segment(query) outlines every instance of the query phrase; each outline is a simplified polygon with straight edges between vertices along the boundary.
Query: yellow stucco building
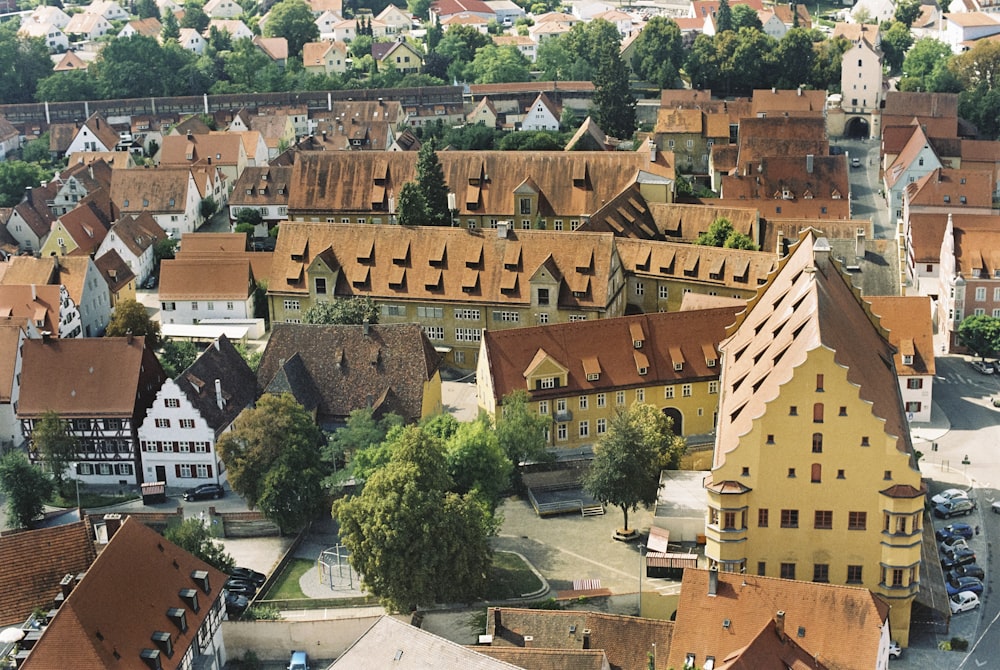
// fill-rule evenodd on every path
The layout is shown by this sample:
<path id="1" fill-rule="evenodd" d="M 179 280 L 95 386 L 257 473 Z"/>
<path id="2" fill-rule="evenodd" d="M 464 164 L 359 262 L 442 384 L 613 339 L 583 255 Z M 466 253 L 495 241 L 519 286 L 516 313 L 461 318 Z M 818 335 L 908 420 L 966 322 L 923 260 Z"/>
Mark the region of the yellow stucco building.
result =
<path id="1" fill-rule="evenodd" d="M 712 472 L 707 476 L 706 551 L 711 565 L 721 570 L 820 582 L 864 586 L 891 604 L 890 621 L 893 637 L 907 645 L 911 605 L 920 587 L 920 564 L 925 492 L 917 469 L 893 361 L 893 351 L 879 322 L 830 257 L 828 242 L 807 230 L 774 275 L 748 307 L 721 347 L 720 409 Z"/>

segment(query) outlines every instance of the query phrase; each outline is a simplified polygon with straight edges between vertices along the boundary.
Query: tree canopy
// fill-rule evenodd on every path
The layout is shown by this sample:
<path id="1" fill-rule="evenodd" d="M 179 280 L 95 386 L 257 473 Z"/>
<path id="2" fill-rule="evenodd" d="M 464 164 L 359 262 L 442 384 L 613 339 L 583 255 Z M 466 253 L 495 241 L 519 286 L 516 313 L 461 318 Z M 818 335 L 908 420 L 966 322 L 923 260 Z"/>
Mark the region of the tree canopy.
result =
<path id="1" fill-rule="evenodd" d="M 418 152 L 416 168 L 417 176 L 417 184 L 427 210 L 427 225 L 442 226 L 450 226 L 452 221 L 448 200 L 448 186 L 445 180 L 443 169 L 437 156 L 436 142 L 432 139 L 422 144 Z"/>
<path id="2" fill-rule="evenodd" d="M 441 438 L 446 440 L 448 470 L 454 482 L 454 490 L 460 494 L 472 493 L 478 495 L 493 511 L 499 503 L 502 495 L 508 489 L 513 468 L 511 461 L 500 446 L 497 436 L 487 418 L 481 417 L 475 421 L 457 424 L 457 430 L 449 437 Z"/>
<path id="3" fill-rule="evenodd" d="M 25 455 L 18 451 L 10 451 L 0 459 L 0 491 L 5 495 L 8 520 L 13 527 L 24 528 L 30 526 L 31 522 L 42 514 L 45 501 L 52 492 L 53 488 L 52 480 L 39 468 L 31 464 Z"/>
<path id="4" fill-rule="evenodd" d="M 362 482 L 374 471 L 389 461 L 394 445 L 388 438 L 393 429 L 404 426 L 403 418 L 398 415 L 391 413 L 376 419 L 371 408 L 363 408 L 351 411 L 345 424 L 331 435 L 323 451 L 323 459 L 338 469 L 326 482 L 329 489 L 339 486 L 345 481 L 351 479 Z"/>
<path id="5" fill-rule="evenodd" d="M 726 217 L 719 217 L 713 221 L 708 230 L 699 234 L 694 243 L 698 245 L 753 250 L 757 250 L 757 246 L 749 236 L 734 229 L 731 222 Z"/>
<path id="6" fill-rule="evenodd" d="M 322 482 L 326 472 L 321 459 L 322 435 L 310 416 L 290 393 L 279 395 L 266 394 L 259 399 L 255 408 L 246 410 L 234 422 L 233 430 L 224 434 L 217 446 L 220 457 L 228 468 L 230 486 L 248 501 L 250 507 L 257 507 L 284 531 L 297 529 L 314 518 L 322 508 L 325 498 Z"/>
<path id="7" fill-rule="evenodd" d="M 17 20 L 0 23 L 0 99 L 7 104 L 33 102 L 37 83 L 52 73 L 53 67 L 45 41 L 41 38 L 25 38 L 17 34 L 21 23 Z"/>
<path id="8" fill-rule="evenodd" d="M 0 162 L 0 207 L 12 207 L 23 201 L 27 187 L 37 187 L 41 181 L 49 179 L 53 174 L 37 164 L 18 160 L 5 160 Z"/>
<path id="9" fill-rule="evenodd" d="M 1000 350 L 1000 318 L 984 315 L 973 315 L 965 318 L 961 323 L 958 330 L 958 341 L 981 358 L 997 355 Z"/>
<path id="10" fill-rule="evenodd" d="M 227 574 L 232 571 L 235 561 L 216 540 L 209 531 L 207 526 L 198 518 L 193 517 L 184 520 L 180 524 L 167 527 L 163 534 L 166 539 L 212 566 Z"/>
<path id="11" fill-rule="evenodd" d="M 440 602 L 470 602 L 482 597 L 492 556 L 488 540 L 496 531 L 495 521 L 480 499 L 474 493 L 460 494 L 454 491 L 454 483 L 448 472 L 446 451 L 443 442 L 417 427 L 400 429 L 397 446 L 389 462 L 373 473 L 359 495 L 336 501 L 331 512 L 339 523 L 341 540 L 351 553 L 350 563 L 361 574 L 364 587 L 390 608 L 399 611 L 410 611 L 419 605 Z"/>
<path id="12" fill-rule="evenodd" d="M 130 334 L 136 336 L 144 336 L 148 347 L 155 350 L 160 344 L 160 327 L 158 322 L 152 320 L 149 316 L 144 305 L 132 299 L 125 299 L 118 302 L 113 312 L 105 333 L 105 337 L 122 337 Z"/>
<path id="13" fill-rule="evenodd" d="M 302 0 L 281 0 L 270 9 L 268 21 L 264 27 L 265 37 L 283 37 L 287 40 L 289 56 L 301 57 L 303 45 L 318 39 L 320 34 L 310 7 Z"/>
<path id="14" fill-rule="evenodd" d="M 504 396 L 496 418 L 496 433 L 499 445 L 515 468 L 519 469 L 521 465 L 530 462 L 544 462 L 553 460 L 547 449 L 546 433 L 552 423 L 548 418 L 534 413 L 529 406 L 529 396 L 525 390 L 516 390 Z"/>
<path id="15" fill-rule="evenodd" d="M 30 450 L 37 455 L 44 463 L 45 468 L 51 473 L 56 489 L 61 495 L 65 492 L 65 479 L 66 471 L 78 452 L 79 441 L 67 430 L 67 426 L 58 413 L 51 411 L 46 411 L 34 424 L 31 436 Z"/>
<path id="16" fill-rule="evenodd" d="M 377 303 L 371 298 L 367 296 L 355 296 L 346 298 L 338 298 L 331 301 L 317 302 L 305 311 L 303 318 L 304 323 L 313 324 L 344 325 L 361 325 L 366 321 L 371 324 L 377 324 L 380 313 L 380 309 Z"/>
<path id="17" fill-rule="evenodd" d="M 198 356 L 197 347 L 191 341 L 167 340 L 163 344 L 159 359 L 162 366 L 168 377 L 174 378 L 194 363 Z"/>
<path id="18" fill-rule="evenodd" d="M 639 78 L 648 81 L 660 88 L 671 88 L 677 80 L 684 56 L 682 35 L 678 25 L 671 19 L 661 16 L 654 16 L 648 22 L 634 42 L 634 49 L 631 66 Z"/>

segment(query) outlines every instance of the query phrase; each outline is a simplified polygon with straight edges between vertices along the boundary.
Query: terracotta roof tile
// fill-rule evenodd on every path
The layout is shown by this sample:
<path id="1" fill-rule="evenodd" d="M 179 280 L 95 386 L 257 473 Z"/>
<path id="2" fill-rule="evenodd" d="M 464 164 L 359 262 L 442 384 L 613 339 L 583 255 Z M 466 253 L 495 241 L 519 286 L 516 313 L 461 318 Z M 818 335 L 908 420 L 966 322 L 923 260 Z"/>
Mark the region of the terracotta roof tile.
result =
<path id="1" fill-rule="evenodd" d="M 94 261 L 96 266 L 102 277 L 107 282 L 109 290 L 112 294 L 116 294 L 131 282 L 136 279 L 136 275 L 127 264 L 113 248 Z"/>
<path id="2" fill-rule="evenodd" d="M 35 258 L 31 256 L 14 256 L 5 263 L 6 269 L 0 278 L 0 284 L 7 285 L 28 285 L 35 284 L 40 285 L 49 284 L 55 281 L 58 275 L 57 268 L 57 261 L 54 257 L 44 258 Z"/>
<path id="3" fill-rule="evenodd" d="M 994 186 L 994 172 L 983 170 L 937 168 L 907 187 L 907 193 L 909 197 L 910 207 L 925 205 L 930 206 L 949 206 L 957 210 L 967 207 L 992 208 Z"/>
<path id="4" fill-rule="evenodd" d="M 114 205 L 123 213 L 138 213 L 145 210 L 154 213 L 168 213 L 181 214 L 185 212 L 189 187 L 195 188 L 190 167 L 160 167 L 152 169 L 115 170 L 112 177 L 111 196 Z"/>
<path id="5" fill-rule="evenodd" d="M 161 261 L 159 296 L 161 300 L 226 300 L 245 301 L 252 292 L 254 282 L 249 260 L 245 257 L 233 258 L 203 254 L 190 255 Z"/>
<path id="6" fill-rule="evenodd" d="M 126 214 L 113 224 L 109 234 L 117 236 L 134 255 L 140 257 L 147 249 L 158 241 L 166 238 L 166 233 L 156 222 L 151 213 L 146 211 L 136 214 Z"/>
<path id="7" fill-rule="evenodd" d="M 890 343 L 897 349 L 894 358 L 897 372 L 900 376 L 915 375 L 935 375 L 935 362 L 931 302 L 929 296 L 916 296 L 894 297 L 884 296 L 882 297 L 866 297 L 866 301 L 872 304 L 872 312 L 880 317 L 882 327 L 887 330 Z M 912 364 L 907 365 L 903 363 L 903 355 L 908 349 L 908 355 L 913 357 Z"/>

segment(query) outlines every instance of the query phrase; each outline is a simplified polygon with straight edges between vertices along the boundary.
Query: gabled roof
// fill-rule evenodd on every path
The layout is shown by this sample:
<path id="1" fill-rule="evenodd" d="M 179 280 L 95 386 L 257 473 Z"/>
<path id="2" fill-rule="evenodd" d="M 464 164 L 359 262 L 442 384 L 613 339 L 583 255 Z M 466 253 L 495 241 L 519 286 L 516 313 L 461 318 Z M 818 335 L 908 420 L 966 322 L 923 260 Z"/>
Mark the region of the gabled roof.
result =
<path id="1" fill-rule="evenodd" d="M 23 200 L 12 208 L 39 239 L 44 238 L 49 232 L 55 217 L 45 202 L 54 198 L 57 191 L 56 185 L 51 183 L 46 186 L 27 189 Z"/>
<path id="2" fill-rule="evenodd" d="M 285 362 L 298 355 L 309 382 L 319 395 L 318 415 L 321 421 L 342 421 L 355 409 L 371 407 L 380 415 L 391 412 L 398 414 L 408 421 L 415 421 L 422 416 L 424 384 L 436 375 L 440 359 L 418 324 L 370 325 L 366 334 L 364 326 L 275 323 L 256 377 L 265 392 L 271 392 L 271 384 L 277 378 L 280 384 L 274 391 L 291 390 L 295 396 L 299 395 L 295 387 L 286 388 L 296 380 L 284 373 Z"/>
<path id="3" fill-rule="evenodd" d="M 703 112 L 699 109 L 688 109 L 672 107 L 661 107 L 658 111 L 654 134 L 701 134 L 703 127 Z"/>
<path id="4" fill-rule="evenodd" d="M 694 653 L 695 667 L 702 667 L 708 656 L 716 658 L 716 667 L 731 654 L 750 646 L 776 617 L 779 610 L 784 612 L 783 629 L 803 649 L 829 668 L 840 670 L 876 667 L 884 624 L 888 616 L 889 606 L 866 589 L 861 588 L 755 576 L 717 571 L 713 573 L 717 580 L 715 595 L 710 595 L 710 571 L 701 569 L 685 569 L 669 655 L 669 667 L 682 668 L 687 654 Z M 737 665 L 732 668 L 758 668 L 786 666 Z M 757 651 L 746 650 L 749 658 L 757 658 Z M 804 666 L 794 662 L 790 667 L 797 669 Z"/>
<path id="5" fill-rule="evenodd" d="M 743 305 L 700 311 L 655 313 L 503 330 L 488 330 L 482 334 L 495 394 L 497 400 L 518 389 L 527 390 L 536 398 L 621 388 L 666 385 L 694 380 L 718 378 L 719 368 L 717 357 L 707 360 L 705 351 L 714 351 Z M 539 351 L 568 372 L 566 385 L 550 390 L 526 387 L 526 380 Z M 634 355 L 637 351 L 646 358 L 646 370 L 640 370 Z M 644 334 L 640 348 L 634 348 L 638 332 Z M 597 379 L 591 378 L 599 370 Z"/>
<path id="6" fill-rule="evenodd" d="M 83 60 L 77 55 L 75 51 L 66 51 L 53 68 L 53 72 L 59 72 L 79 70 L 86 70 L 90 66 L 88 62 Z"/>
<path id="7" fill-rule="evenodd" d="M 166 239 L 166 234 L 148 211 L 144 211 L 137 214 L 126 214 L 113 224 L 108 234 L 118 237 L 134 256 L 139 257 L 159 240 Z"/>
<path id="8" fill-rule="evenodd" d="M 482 0 L 435 0 L 431 5 L 431 11 L 440 16 L 447 16 L 464 12 L 472 12 L 490 14 L 495 14 L 494 10 Z"/>
<path id="9" fill-rule="evenodd" d="M 995 279 L 1000 277 L 1000 230 L 977 227 L 963 228 L 956 224 L 954 228 L 955 270 L 968 280 L 972 278 L 988 278 Z"/>
<path id="10" fill-rule="evenodd" d="M 810 229 L 802 233 L 798 242 L 782 261 L 778 271 L 748 304 L 748 309 L 740 316 L 730 338 L 722 344 L 725 386 L 721 390 L 714 467 L 719 467 L 773 400 L 779 397 L 783 383 L 793 376 L 795 368 L 804 363 L 814 350 L 822 347 L 833 352 L 834 361 L 845 369 L 847 380 L 856 386 L 859 397 L 870 404 L 871 415 L 881 420 L 886 438 L 895 440 L 898 451 L 909 454 L 913 451 L 893 364 L 893 349 L 836 261 L 830 258 L 830 244 Z"/>
<path id="11" fill-rule="evenodd" d="M 11 258 L 5 263 L 6 269 L 0 277 L 0 285 L 27 285 L 34 284 L 43 285 L 53 283 L 58 276 L 57 267 L 57 258 L 37 258 L 30 256 L 16 256 Z"/>
<path id="12" fill-rule="evenodd" d="M 789 156 L 799 158 L 809 155 L 821 157 L 829 155 L 829 143 L 826 133 L 825 121 L 822 117 L 806 116 L 769 116 L 742 119 L 739 123 L 739 153 L 737 166 L 741 173 L 747 170 L 749 166 L 764 157 Z"/>
<path id="13" fill-rule="evenodd" d="M 932 213 L 911 213 L 909 220 L 910 246 L 916 264 L 936 264 L 940 262 L 942 245 L 948 220 L 952 218 L 954 227 L 968 231 L 976 229 L 1000 229 L 1000 217 L 988 215 L 936 212 Z"/>
<path id="14" fill-rule="evenodd" d="M 218 166 L 235 166 L 245 154 L 243 150 L 243 134 L 236 132 L 212 132 L 201 134 L 191 133 L 164 136 L 160 154 L 161 166 L 184 165 L 210 159 L 210 164 Z"/>
<path id="15" fill-rule="evenodd" d="M 814 200 L 830 200 L 847 199 L 850 192 L 850 185 L 847 162 L 843 156 L 819 155 L 778 156 L 760 157 L 751 164 L 744 164 L 737 175 L 723 175 L 721 192 L 724 200 Z"/>
<path id="16" fill-rule="evenodd" d="M 94 263 L 102 277 L 106 282 L 111 293 L 116 294 L 130 282 L 136 279 L 136 275 L 128 265 L 115 250 L 112 249 L 95 259 Z"/>
<path id="17" fill-rule="evenodd" d="M 111 199 L 121 213 L 139 213 L 145 211 L 155 214 L 171 213 L 180 215 L 186 212 L 188 201 L 188 188 L 195 188 L 190 167 L 161 167 L 153 169 L 116 170 L 112 175 Z"/>
<path id="18" fill-rule="evenodd" d="M 933 147 L 930 143 L 922 127 L 918 125 L 913 128 L 911 136 L 892 164 L 885 172 L 885 179 L 890 188 L 902 179 L 921 152 L 927 149 L 937 155 Z"/>
<path id="19" fill-rule="evenodd" d="M 607 657 L 603 650 L 595 649 L 551 649 L 489 646 L 476 644 L 472 649 L 482 655 L 529 670 L 604 670 L 609 667 Z"/>
<path id="20" fill-rule="evenodd" d="M 80 670 L 102 670 L 113 667 L 146 667 L 140 655 L 145 650 L 158 648 L 152 637 L 157 632 L 165 632 L 171 636 L 174 660 L 170 661 L 160 652 L 163 668 L 175 667 L 197 641 L 204 621 L 215 612 L 226 576 L 221 572 L 168 541 L 153 530 L 131 518 L 126 519 L 60 608 L 22 666 L 26 670 L 62 667 L 68 657 L 72 657 L 74 667 Z M 187 630 L 180 630 L 168 614 L 170 608 L 183 609 Z M 180 594 L 192 590 L 198 604 L 197 612 Z"/>
<path id="21" fill-rule="evenodd" d="M 69 574 L 75 579 L 78 574 L 89 569 L 97 556 L 89 525 L 84 520 L 73 523 L 43 529 L 6 533 L 0 539 L 0 626 L 19 625 L 37 607 L 51 603 L 60 590 L 60 581 Z"/>
<path id="22" fill-rule="evenodd" d="M 56 285 L 29 285 L 4 283 L 0 288 L 0 318 L 21 325 L 31 322 L 38 331 L 48 331 L 54 337 L 58 337 L 60 321 L 60 287 Z"/>
<path id="23" fill-rule="evenodd" d="M 794 638 L 784 631 L 783 624 L 779 627 L 776 619 L 771 619 L 748 645 L 731 653 L 714 666 L 720 670 L 762 670 L 766 668 L 779 668 L 783 670 L 832 670 L 820 659 L 815 657 L 796 642 Z"/>
<path id="24" fill-rule="evenodd" d="M 212 254 L 219 258 L 231 253 L 240 253 L 247 250 L 247 236 L 243 233 L 190 233 L 182 236 L 181 247 L 177 254 L 177 258 L 187 258 L 195 254 Z"/>
<path id="25" fill-rule="evenodd" d="M 136 34 L 154 38 L 158 38 L 162 30 L 162 26 L 158 18 L 153 17 L 129 21 L 128 25 L 132 27 Z"/>
<path id="26" fill-rule="evenodd" d="M 98 113 L 95 112 L 85 121 L 78 133 L 85 129 L 91 133 L 103 146 L 110 150 L 114 149 L 117 145 L 119 140 L 118 132 Z M 87 16 L 78 14 L 77 16 Z"/>
<path id="27" fill-rule="evenodd" d="M 200 415 L 218 435 L 227 429 L 243 410 L 253 405 L 258 395 L 257 379 L 254 373 L 226 336 L 222 335 L 202 352 L 195 361 L 174 380 Z"/>
<path id="28" fill-rule="evenodd" d="M 776 266 L 778 257 L 770 252 L 720 248 L 710 246 L 681 243 L 622 238 L 616 241 L 621 257 L 624 271 L 628 274 L 689 282 L 750 291 L 755 290 Z"/>
<path id="29" fill-rule="evenodd" d="M 675 624 L 669 621 L 587 611 L 563 611 L 492 607 L 487 610 L 487 634 L 492 635 L 492 646 L 501 648 L 525 646 L 525 636 L 532 636 L 531 647 L 543 649 L 599 649 L 604 651 L 610 667 L 617 670 L 648 667 L 649 659 L 648 653 L 655 645 L 663 649 L 670 648 Z M 656 657 L 656 670 L 667 670 L 666 652 Z M 533 664 L 524 667 L 538 667 Z"/>
<path id="30" fill-rule="evenodd" d="M 78 338 L 25 341 L 23 351 L 23 373 L 18 417 L 38 417 L 48 411 L 56 411 L 64 418 L 103 416 L 131 416 L 135 413 L 140 393 L 146 393 L 140 386 L 140 378 L 164 374 L 155 357 L 146 347 L 144 336 L 129 337 Z"/>
<path id="31" fill-rule="evenodd" d="M 58 218 L 60 223 L 77 245 L 79 253 L 90 253 L 96 250 L 104 239 L 114 218 L 113 209 L 110 201 L 108 192 L 103 188 L 88 194 L 75 208 Z"/>
<path id="32" fill-rule="evenodd" d="M 909 197 L 910 207 L 923 206 L 951 207 L 957 209 L 968 207 L 992 208 L 992 195 L 995 188 L 994 174 L 990 171 L 982 170 L 937 168 L 906 187 Z"/>
<path id="33" fill-rule="evenodd" d="M 93 262 L 89 255 L 73 255 L 59 258 L 57 283 L 65 286 L 70 297 L 79 305 L 84 305 L 84 292 L 88 289 L 86 282 L 88 271 Z M 89 296 L 97 296 L 105 287 L 89 287 Z"/>
<path id="34" fill-rule="evenodd" d="M 564 150 L 569 151 L 577 151 L 581 150 L 592 151 L 596 151 L 613 150 L 608 142 L 606 133 L 598 126 L 591 116 L 588 116 L 567 143 Z"/>
<path id="35" fill-rule="evenodd" d="M 396 670 L 423 670 L 432 667 L 438 670 L 515 670 L 520 667 L 480 654 L 476 650 L 455 643 L 389 616 L 382 616 L 350 646 L 339 657 L 329 668 L 333 670 L 364 668 L 392 668 Z"/>
<path id="36" fill-rule="evenodd" d="M 199 254 L 194 256 L 190 255 L 161 261 L 159 296 L 161 300 L 171 301 L 184 300 L 217 300 L 246 301 L 253 290 L 253 276 L 249 260 L 245 258 L 229 258 L 218 255 Z"/>
<path id="37" fill-rule="evenodd" d="M 894 355 L 897 372 L 900 376 L 917 375 L 935 375 L 935 367 L 931 299 L 927 296 L 913 296 L 891 297 L 865 297 L 872 306 L 872 312 L 880 317 L 881 326 L 887 330 L 889 342 L 897 349 Z M 904 364 L 903 355 L 912 356 L 912 363 Z"/>
<path id="38" fill-rule="evenodd" d="M 266 37 L 254 36 L 253 43 L 270 58 L 274 61 L 285 61 L 288 57 L 288 43 L 286 38 L 282 37 Z"/>

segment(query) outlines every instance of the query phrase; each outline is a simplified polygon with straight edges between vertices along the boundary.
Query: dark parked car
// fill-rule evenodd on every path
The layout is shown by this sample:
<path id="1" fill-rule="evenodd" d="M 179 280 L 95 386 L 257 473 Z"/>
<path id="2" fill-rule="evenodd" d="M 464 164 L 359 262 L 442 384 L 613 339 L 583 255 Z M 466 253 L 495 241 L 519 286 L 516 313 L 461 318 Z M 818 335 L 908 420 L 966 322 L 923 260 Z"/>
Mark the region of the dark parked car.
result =
<path id="1" fill-rule="evenodd" d="M 217 484 L 203 484 L 191 489 L 186 490 L 183 494 L 184 501 L 191 501 L 211 499 L 219 499 L 223 497 L 225 493 L 223 487 Z"/>
<path id="2" fill-rule="evenodd" d="M 945 581 L 946 590 L 949 597 L 954 595 L 963 591 L 969 591 L 978 594 L 983 593 L 983 583 L 978 579 L 971 577 L 959 577 Z"/>
<path id="3" fill-rule="evenodd" d="M 959 566 L 976 563 L 976 558 L 975 553 L 970 549 L 966 548 L 962 548 L 957 550 L 950 550 L 944 553 L 941 563 L 944 570 L 951 570 Z"/>
<path id="4" fill-rule="evenodd" d="M 976 509 L 976 504 L 974 500 L 968 499 L 956 499 L 945 503 L 939 504 L 934 507 L 934 515 L 939 518 L 950 518 L 954 516 L 969 515 Z"/>
<path id="5" fill-rule="evenodd" d="M 249 604 L 248 597 L 237 593 L 230 592 L 226 594 L 225 602 L 227 613 L 230 617 L 237 617 L 243 614 Z"/>
<path id="6" fill-rule="evenodd" d="M 946 579 L 950 579 L 953 577 L 973 577 L 983 581 L 985 578 L 985 573 L 982 567 L 977 564 L 973 563 L 974 564 L 962 565 L 957 566 L 946 574 Z"/>
<path id="7" fill-rule="evenodd" d="M 264 584 L 266 580 L 266 575 L 248 568 L 242 567 L 235 567 L 229 575 L 233 578 L 251 582 L 258 588 Z"/>
<path id="8" fill-rule="evenodd" d="M 257 588 L 252 582 L 245 580 L 232 577 L 225 582 L 224 587 L 229 593 L 244 595 L 248 598 L 252 598 L 256 594 Z"/>
<path id="9" fill-rule="evenodd" d="M 935 536 L 939 542 L 945 541 L 952 537 L 956 536 L 968 539 L 973 538 L 974 530 L 971 525 L 963 523 L 956 523 L 947 525 L 936 531 Z"/>

